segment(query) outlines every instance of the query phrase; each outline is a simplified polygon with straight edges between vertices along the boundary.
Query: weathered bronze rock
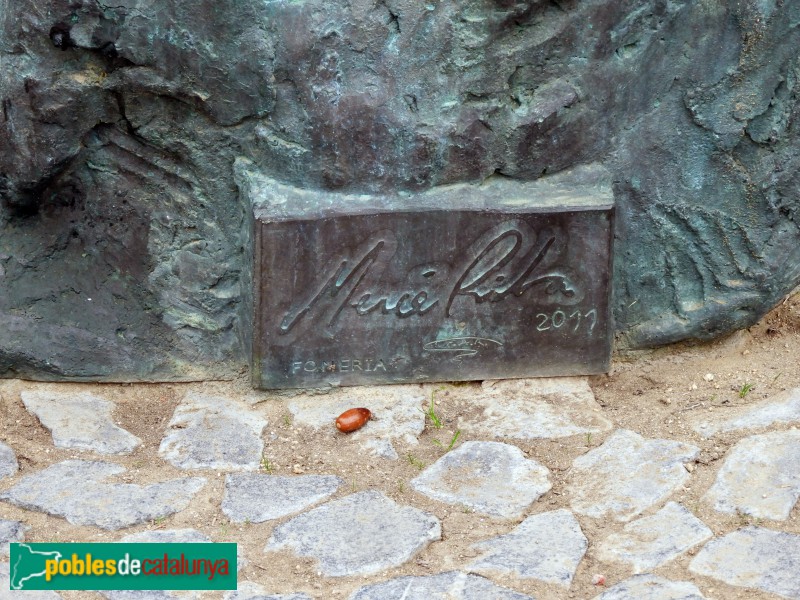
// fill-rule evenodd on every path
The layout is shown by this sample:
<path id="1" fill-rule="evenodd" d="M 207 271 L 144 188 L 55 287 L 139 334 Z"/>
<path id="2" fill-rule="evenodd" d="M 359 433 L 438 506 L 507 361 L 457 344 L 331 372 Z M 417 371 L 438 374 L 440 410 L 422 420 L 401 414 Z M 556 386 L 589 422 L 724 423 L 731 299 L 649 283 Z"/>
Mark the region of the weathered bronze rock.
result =
<path id="1" fill-rule="evenodd" d="M 0 0 L 0 376 L 41 379 L 140 380 L 230 378 L 247 368 L 251 336 L 250 200 L 234 165 L 248 162 L 271 179 L 310 191 L 397 197 L 399 207 L 417 193 L 505 176 L 523 183 L 597 162 L 610 170 L 616 207 L 612 310 L 619 346 L 649 347 L 685 339 L 710 339 L 754 323 L 800 283 L 800 3 L 796 0 L 451 0 L 116 0 Z"/>

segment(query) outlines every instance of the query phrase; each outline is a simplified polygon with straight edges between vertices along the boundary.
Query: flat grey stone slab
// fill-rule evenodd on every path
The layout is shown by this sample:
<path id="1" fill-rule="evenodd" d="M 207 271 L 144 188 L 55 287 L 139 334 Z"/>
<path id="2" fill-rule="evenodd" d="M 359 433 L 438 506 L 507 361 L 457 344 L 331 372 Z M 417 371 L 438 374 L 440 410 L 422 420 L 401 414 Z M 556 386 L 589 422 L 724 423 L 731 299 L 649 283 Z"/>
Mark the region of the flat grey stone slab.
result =
<path id="1" fill-rule="evenodd" d="M 445 600 L 449 599 L 468 600 L 535 600 L 531 597 L 497 585 L 482 576 L 454 571 L 427 576 L 410 576 L 400 577 L 376 584 L 365 586 L 357 590 L 350 596 L 349 600 Z"/>
<path id="2" fill-rule="evenodd" d="M 646 439 L 634 432 L 626 430 L 617 430 L 602 445 L 575 459 L 570 474 L 567 490 L 571 497 L 571 507 L 577 513 L 597 518 L 609 515 L 617 521 L 627 521 L 666 498 L 670 493 L 685 482 L 689 476 L 683 465 L 699 455 L 699 448 L 689 444 L 661 439 Z"/>
<path id="3" fill-rule="evenodd" d="M 54 445 L 58 447 L 92 451 L 103 454 L 129 454 L 141 443 L 140 439 L 114 423 L 112 416 L 115 405 L 111 402 L 88 393 L 62 393 L 38 391 L 22 391 L 21 397 L 26 409 L 37 417 L 44 427 L 51 431 Z"/>
<path id="4" fill-rule="evenodd" d="M 717 479 L 704 497 L 717 511 L 729 513 L 741 512 L 755 517 L 777 520 L 786 520 L 800 495 L 800 429 L 751 436 L 740 441 L 731 449 L 717 475 Z"/>
<path id="5" fill-rule="evenodd" d="M 480 393 L 464 393 L 464 400 L 471 405 L 480 407 L 478 415 L 459 418 L 458 427 L 466 433 L 482 437 L 520 439 L 559 438 L 590 433 L 601 433 L 612 429 L 612 423 L 601 414 L 601 408 L 597 402 L 586 378 L 563 377 L 559 378 L 525 379 L 483 382 Z"/>
<path id="6" fill-rule="evenodd" d="M 483 513 L 504 518 L 518 517 L 543 494 L 551 488 L 548 469 L 534 460 L 527 459 L 519 448 L 505 443 L 469 441 L 443 456 L 410 482 L 414 489 L 434 499 L 451 504 L 461 504 Z"/>
<path id="7" fill-rule="evenodd" d="M 725 418 L 719 413 L 714 413 L 713 418 L 705 417 L 694 421 L 693 428 L 696 432 L 705 437 L 710 437 L 718 433 L 749 429 L 763 428 L 778 424 L 800 423 L 800 387 L 780 393 L 773 397 L 747 407 L 735 409 L 726 409 Z"/>
<path id="8" fill-rule="evenodd" d="M 652 570 L 685 552 L 694 546 L 712 537 L 713 533 L 707 526 L 684 507 L 674 502 L 669 502 L 659 511 L 652 516 L 641 518 L 624 526 L 623 532 L 613 534 L 597 545 L 596 555 L 600 560 L 625 562 L 631 565 L 635 573 L 642 573 Z"/>
<path id="9" fill-rule="evenodd" d="M 27 529 L 26 525 L 19 521 L 8 520 L 0 519 L 0 556 L 9 556 L 9 543 L 20 542 L 24 540 L 24 534 Z"/>
<path id="10" fill-rule="evenodd" d="M 689 582 L 676 582 L 657 576 L 649 574 L 642 574 L 633 577 L 615 585 L 593 599 L 594 600 L 706 600 L 699 589 L 693 584 Z"/>
<path id="11" fill-rule="evenodd" d="M 18 463 L 14 451 L 8 446 L 2 442 L 0 442 L 0 479 L 13 475 L 18 471 Z"/>
<path id="12" fill-rule="evenodd" d="M 26 509 L 39 511 L 64 518 L 71 523 L 79 525 L 92 525 L 111 530 L 119 529 L 173 514 L 187 507 L 191 499 L 205 484 L 205 478 L 182 478 L 144 486 L 133 484 L 105 483 L 106 478 L 126 472 L 120 465 L 96 461 L 68 460 L 27 476 L 0 496 L 0 500 L 5 501 Z"/>
<path id="13" fill-rule="evenodd" d="M 436 517 L 410 506 L 401 506 L 377 491 L 364 491 L 330 502 L 302 514 L 275 528 L 264 551 L 275 551 L 290 548 L 299 556 L 315 558 L 319 561 L 319 569 L 325 576 L 346 576 L 371 574 L 402 564 L 431 542 L 441 538 L 441 524 Z"/>
<path id="14" fill-rule="evenodd" d="M 225 592 L 223 596 L 224 600 L 315 600 L 304 593 L 276 594 L 271 594 L 267 593 L 264 587 L 252 582 L 239 582 L 238 589 Z"/>
<path id="15" fill-rule="evenodd" d="M 397 460 L 399 456 L 391 441 L 387 439 L 382 440 L 373 438 L 361 441 L 360 446 L 372 456 L 384 458 L 391 460 Z"/>
<path id="16" fill-rule="evenodd" d="M 0 600 L 58 600 L 62 597 L 55 591 L 10 591 L 10 565 L 6 562 L 0 562 Z"/>
<path id="17" fill-rule="evenodd" d="M 689 565 L 689 569 L 694 573 L 711 577 L 734 586 L 754 588 L 793 599 L 800 599 L 800 535 L 779 532 L 759 527 L 747 527 L 713 540 L 706 544 Z"/>
<path id="18" fill-rule="evenodd" d="M 268 422 L 252 408 L 245 404 L 222 397 L 189 394 L 176 409 L 169 424 L 170 428 L 160 444 L 159 454 L 166 460 L 181 469 L 258 470 L 263 451 L 262 431 Z"/>
<path id="19" fill-rule="evenodd" d="M 430 392 L 420 385 L 393 385 L 389 386 L 371 386 L 367 388 L 349 388 L 334 390 L 324 395 L 301 395 L 289 401 L 288 408 L 293 415 L 295 424 L 308 426 L 317 429 L 327 429 L 340 435 L 346 435 L 371 455 L 392 459 L 398 457 L 391 440 L 401 440 L 409 444 L 418 444 L 417 438 L 425 428 L 425 415 L 422 409 L 426 402 L 430 400 Z M 340 434 L 335 430 L 334 421 L 344 411 L 355 407 L 367 407 L 377 419 L 369 421 L 362 429 L 350 434 Z"/>
<path id="20" fill-rule="evenodd" d="M 503 535 L 472 545 L 484 553 L 469 565 L 470 570 L 488 574 L 510 574 L 522 579 L 533 579 L 566 587 L 570 586 L 576 570 L 588 547 L 588 542 L 573 514 L 565 509 L 530 516 L 508 534 Z"/>
<path id="21" fill-rule="evenodd" d="M 156 530 L 149 530 L 126 535 L 118 541 L 121 543 L 210 543 L 212 540 L 205 534 L 197 530 L 188 528 L 182 529 Z"/>
<path id="22" fill-rule="evenodd" d="M 226 476 L 224 496 L 222 502 L 222 511 L 232 522 L 246 522 L 258 523 L 282 517 L 302 510 L 331 496 L 344 482 L 340 477 L 329 475 L 304 475 L 291 477 L 260 474 L 239 473 Z"/>

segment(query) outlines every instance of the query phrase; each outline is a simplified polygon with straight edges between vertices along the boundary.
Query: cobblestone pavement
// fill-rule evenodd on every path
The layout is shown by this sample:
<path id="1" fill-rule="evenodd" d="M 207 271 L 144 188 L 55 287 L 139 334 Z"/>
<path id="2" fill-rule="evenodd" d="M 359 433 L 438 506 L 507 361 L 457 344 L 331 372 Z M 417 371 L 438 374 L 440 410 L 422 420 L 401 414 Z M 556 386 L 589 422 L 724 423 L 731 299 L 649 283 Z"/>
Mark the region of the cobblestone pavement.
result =
<path id="1" fill-rule="evenodd" d="M 459 385 L 409 385 L 278 396 L 246 390 L 244 383 L 129 385 L 48 384 L 14 381 L 0 383 L 4 441 L 0 449 L 0 600 L 18 595 L 8 590 L 8 541 L 233 541 L 239 543 L 239 590 L 223 594 L 228 600 L 349 598 L 355 600 L 581 598 L 651 600 L 800 597 L 800 527 L 797 503 L 800 489 L 800 387 L 790 388 L 718 413 L 689 414 L 670 436 L 621 426 L 614 410 L 599 403 L 585 377 Z M 349 436 L 334 430 L 333 418 L 352 406 L 367 406 L 378 418 Z M 142 595 L 107 592 L 106 598 L 223 597 L 222 592 L 162 592 Z M 97 592 L 62 592 L 64 598 L 101 598 Z"/>

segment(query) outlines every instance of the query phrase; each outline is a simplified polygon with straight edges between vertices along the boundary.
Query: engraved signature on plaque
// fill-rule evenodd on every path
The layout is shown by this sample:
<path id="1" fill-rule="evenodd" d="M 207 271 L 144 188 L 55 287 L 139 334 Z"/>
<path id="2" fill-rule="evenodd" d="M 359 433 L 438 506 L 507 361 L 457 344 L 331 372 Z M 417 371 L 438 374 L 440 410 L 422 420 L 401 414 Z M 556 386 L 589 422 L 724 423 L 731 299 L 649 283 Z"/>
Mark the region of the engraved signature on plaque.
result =
<path id="1" fill-rule="evenodd" d="M 569 269 L 556 263 L 566 248 L 567 234 L 557 227 L 546 227 L 538 232 L 521 219 L 509 219 L 490 228 L 470 244 L 458 257 L 447 262 L 432 262 L 412 267 L 405 274 L 404 280 L 392 282 L 382 280 L 398 250 L 397 236 L 390 230 L 383 230 L 373 234 L 352 251 L 332 261 L 323 269 L 320 284 L 308 295 L 290 307 L 280 322 L 278 332 L 285 336 L 302 324 L 307 327 L 313 324 L 331 329 L 347 310 L 358 316 L 377 315 L 401 319 L 424 316 L 436 310 L 442 311 L 445 318 L 451 317 L 453 306 L 460 298 L 472 298 L 475 303 L 499 303 L 511 296 L 518 297 L 536 293 L 538 301 L 544 304 L 575 305 L 583 299 L 584 291 Z"/>
<path id="2" fill-rule="evenodd" d="M 499 347 L 503 346 L 502 342 L 496 340 L 485 338 L 469 336 L 464 336 L 430 341 L 423 345 L 424 349 L 431 352 L 436 352 L 455 353 L 454 359 L 458 359 L 477 355 L 480 350 L 491 346 Z"/>

